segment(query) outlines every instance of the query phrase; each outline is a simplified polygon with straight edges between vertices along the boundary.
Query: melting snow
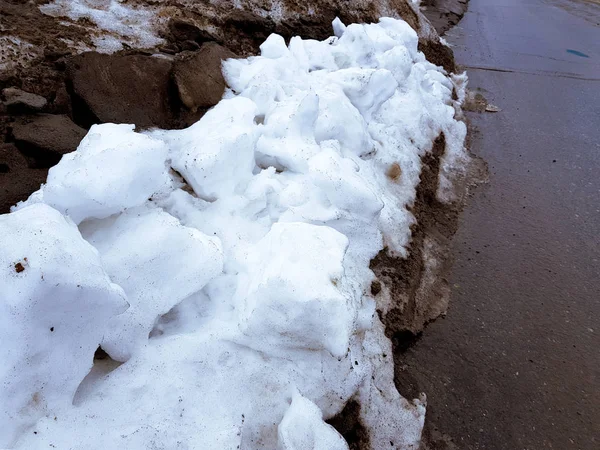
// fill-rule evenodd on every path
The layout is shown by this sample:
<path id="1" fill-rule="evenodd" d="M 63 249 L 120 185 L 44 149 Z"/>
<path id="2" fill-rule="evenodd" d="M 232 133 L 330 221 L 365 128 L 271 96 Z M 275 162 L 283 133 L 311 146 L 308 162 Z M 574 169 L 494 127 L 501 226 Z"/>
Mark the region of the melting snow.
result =
<path id="1" fill-rule="evenodd" d="M 324 420 L 338 414 L 350 398 L 361 403 L 361 421 L 369 432 L 373 448 L 418 448 L 425 410 L 423 403 L 404 400 L 394 388 L 390 341 L 385 336 L 368 289 L 373 278 L 368 262 L 384 247 L 405 255 L 414 218 L 407 208 L 414 201 L 423 157 L 441 132 L 445 133 L 449 152 L 446 165 L 456 164 L 464 150 L 465 125 L 454 118 L 458 104 L 452 100 L 453 81 L 417 51 L 417 34 L 403 21 L 384 18 L 378 24 L 345 26 L 336 20 L 334 37 L 322 42 L 293 38 L 288 46 L 274 34 L 261 47 L 261 56 L 224 62 L 224 73 L 232 90 L 196 124 L 185 130 L 136 133 L 132 125 L 94 125 L 78 148 L 50 170 L 46 185 L 11 213 L 0 217 L 0 296 L 0 359 L 0 445 L 30 450 L 51 448 L 122 449 L 348 449 L 346 442 Z M 85 378 L 99 343 L 120 364 Z"/>
<path id="2" fill-rule="evenodd" d="M 75 21 L 86 19 L 95 24 L 92 40 L 98 51 L 109 53 L 122 50 L 124 42 L 135 48 L 151 48 L 164 42 L 164 40 L 158 37 L 153 26 L 157 16 L 156 12 L 153 8 L 136 5 L 132 5 L 116 0 L 54 0 L 54 2 L 39 6 L 42 13 L 55 17 L 67 17 Z M 97 29 L 106 32 L 98 34 Z"/>

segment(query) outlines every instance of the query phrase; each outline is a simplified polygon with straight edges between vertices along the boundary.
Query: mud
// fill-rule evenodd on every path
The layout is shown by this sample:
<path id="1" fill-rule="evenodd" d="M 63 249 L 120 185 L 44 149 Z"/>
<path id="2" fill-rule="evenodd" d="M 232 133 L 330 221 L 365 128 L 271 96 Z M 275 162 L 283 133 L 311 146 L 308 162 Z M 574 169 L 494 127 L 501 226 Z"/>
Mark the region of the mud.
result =
<path id="1" fill-rule="evenodd" d="M 15 86 L 27 92 L 35 93 L 48 99 L 50 103 L 46 111 L 51 113 L 58 109 L 62 111 L 61 106 L 54 104 L 63 77 L 64 57 L 77 52 L 67 42 L 80 42 L 92 46 L 91 42 L 86 31 L 77 26 L 64 26 L 59 19 L 44 15 L 39 10 L 37 2 L 24 2 L 16 0 L 0 0 L 0 37 L 14 37 L 32 45 L 25 50 L 20 51 L 7 45 L 2 45 L 0 52 L 0 89 Z"/>
<path id="2" fill-rule="evenodd" d="M 444 68 L 447 72 L 452 73 L 456 72 L 456 68 L 452 50 L 447 46 L 438 41 L 435 41 L 420 39 L 418 45 L 418 50 L 424 53 L 429 61 Z"/>
<path id="3" fill-rule="evenodd" d="M 348 444 L 350 450 L 370 450 L 368 435 L 366 429 L 360 422 L 360 404 L 354 400 L 350 400 L 341 412 L 333 418 L 326 422 L 331 425 L 342 435 Z"/>
<path id="4" fill-rule="evenodd" d="M 436 240 L 434 246 L 440 249 L 437 259 L 447 261 L 449 256 L 442 251 L 447 245 L 447 241 L 456 230 L 459 207 L 455 205 L 446 205 L 439 201 L 436 196 L 439 176 L 440 159 L 445 151 L 445 138 L 443 134 L 436 139 L 432 151 L 422 158 L 422 168 L 415 203 L 410 209 L 416 219 L 416 223 L 411 227 L 412 239 L 407 258 L 389 256 L 387 249 L 383 249 L 371 262 L 370 267 L 392 297 L 393 306 L 384 314 L 380 309 L 378 312 L 385 327 L 387 336 L 394 339 L 407 333 L 415 334 L 421 331 L 426 323 L 443 313 L 447 306 L 448 291 L 444 277 L 445 267 L 440 267 L 440 277 L 436 277 L 439 281 L 436 286 L 422 286 L 428 282 L 425 273 L 428 267 L 427 254 L 429 245 L 426 240 Z"/>

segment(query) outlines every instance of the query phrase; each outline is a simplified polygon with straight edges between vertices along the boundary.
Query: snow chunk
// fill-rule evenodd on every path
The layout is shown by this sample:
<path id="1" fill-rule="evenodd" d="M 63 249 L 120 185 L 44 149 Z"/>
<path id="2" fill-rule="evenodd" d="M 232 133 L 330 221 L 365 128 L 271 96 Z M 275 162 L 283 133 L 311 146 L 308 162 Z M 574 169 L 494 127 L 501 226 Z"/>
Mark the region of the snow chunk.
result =
<path id="1" fill-rule="evenodd" d="M 17 437 L 44 415 L 52 415 L 60 408 L 69 407 L 78 385 L 91 368 L 94 353 L 101 341 L 109 319 L 127 309 L 126 297 L 122 289 L 111 282 L 104 270 L 96 250 L 82 238 L 76 226 L 57 211 L 43 204 L 36 204 L 13 213 L 0 216 L 0 295 L 2 300 L 0 304 L 0 357 L 3 362 L 0 372 L 0 447 L 10 447 Z"/>
<path id="2" fill-rule="evenodd" d="M 93 126 L 78 147 L 77 151 L 64 155 L 59 164 L 50 169 L 47 182 L 41 189 L 44 202 L 69 216 L 77 223 L 90 218 L 104 218 L 128 208 L 142 204 L 154 194 L 163 191 L 171 185 L 166 166 L 168 150 L 163 142 L 133 131 L 134 125 L 101 124 Z"/>
<path id="3" fill-rule="evenodd" d="M 242 97 L 222 101 L 207 113 L 201 121 L 182 131 L 156 134 L 168 143 L 171 148 L 179 150 L 172 152 L 172 164 L 192 187 L 198 196 L 208 201 L 213 201 L 222 196 L 231 195 L 237 186 L 250 180 L 254 166 L 254 146 L 258 136 L 254 121 L 257 111 L 256 104 Z"/>
<path id="4" fill-rule="evenodd" d="M 346 354 L 356 312 L 352 299 L 342 291 L 343 260 L 348 244 L 347 237 L 332 229 L 303 223 L 276 223 L 265 237 L 257 243 L 258 255 L 250 260 L 249 285 L 241 321 L 243 333 L 251 337 L 249 345 L 264 351 L 271 351 L 281 345 L 315 350 L 326 349 L 336 357 Z"/>
<path id="5" fill-rule="evenodd" d="M 222 271 L 223 259 L 219 240 L 207 236 L 195 229 L 182 226 L 177 219 L 159 209 L 141 208 L 127 211 L 115 219 L 111 218 L 86 224 L 81 228 L 85 238 L 98 249 L 104 267 L 111 279 L 122 287 L 128 296 L 130 307 L 126 312 L 112 319 L 102 342 L 103 349 L 115 360 L 122 361 L 129 359 L 136 349 L 145 343 L 156 319 L 186 298 L 202 289 L 208 282 Z"/>
<path id="6" fill-rule="evenodd" d="M 346 442 L 343 438 L 332 426 L 325 423 L 322 419 L 322 414 L 319 408 L 309 400 L 303 397 L 299 393 L 295 393 L 293 397 L 291 405 L 285 414 L 278 428 L 279 444 L 278 449 L 283 450 L 347 450 L 348 446 Z"/>

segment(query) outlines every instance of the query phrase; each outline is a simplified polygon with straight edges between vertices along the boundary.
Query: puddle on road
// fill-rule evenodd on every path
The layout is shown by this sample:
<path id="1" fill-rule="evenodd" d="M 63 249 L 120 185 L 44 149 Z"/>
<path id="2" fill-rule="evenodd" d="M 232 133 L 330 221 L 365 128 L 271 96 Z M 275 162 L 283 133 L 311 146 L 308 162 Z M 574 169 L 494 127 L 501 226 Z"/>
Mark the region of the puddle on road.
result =
<path id="1" fill-rule="evenodd" d="M 567 49 L 566 51 L 571 54 L 582 57 L 587 58 L 589 58 L 590 57 L 586 54 L 576 50 L 571 49 Z"/>

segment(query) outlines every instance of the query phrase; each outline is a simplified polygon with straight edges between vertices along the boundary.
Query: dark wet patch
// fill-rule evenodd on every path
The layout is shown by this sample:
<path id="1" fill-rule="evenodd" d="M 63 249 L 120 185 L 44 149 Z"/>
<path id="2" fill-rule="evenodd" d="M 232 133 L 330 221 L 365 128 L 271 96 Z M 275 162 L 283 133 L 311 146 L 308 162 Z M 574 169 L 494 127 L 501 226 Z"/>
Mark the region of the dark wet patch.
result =
<path id="1" fill-rule="evenodd" d="M 369 440 L 367 431 L 360 421 L 360 404 L 354 400 L 349 400 L 341 412 L 326 422 L 331 425 L 342 435 L 348 444 L 350 450 L 366 450 L 370 449 Z"/>
<path id="2" fill-rule="evenodd" d="M 571 49 L 567 49 L 566 52 L 580 57 L 589 58 L 589 55 L 586 54 L 576 50 Z"/>

